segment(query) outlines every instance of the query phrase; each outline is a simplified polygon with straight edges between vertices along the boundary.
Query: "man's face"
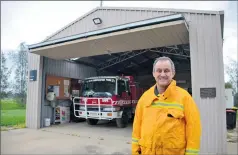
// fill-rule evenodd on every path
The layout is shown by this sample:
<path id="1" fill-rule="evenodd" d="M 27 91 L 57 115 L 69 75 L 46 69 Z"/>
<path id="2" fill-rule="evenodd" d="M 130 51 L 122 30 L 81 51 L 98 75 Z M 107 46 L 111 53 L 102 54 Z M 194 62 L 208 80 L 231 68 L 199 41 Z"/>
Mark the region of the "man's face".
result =
<path id="1" fill-rule="evenodd" d="M 171 81 L 174 76 L 174 72 L 172 71 L 172 67 L 170 61 L 168 60 L 161 60 L 156 63 L 154 68 L 153 75 L 156 81 L 159 85 L 159 86 L 164 87 L 168 86 L 169 85 Z"/>

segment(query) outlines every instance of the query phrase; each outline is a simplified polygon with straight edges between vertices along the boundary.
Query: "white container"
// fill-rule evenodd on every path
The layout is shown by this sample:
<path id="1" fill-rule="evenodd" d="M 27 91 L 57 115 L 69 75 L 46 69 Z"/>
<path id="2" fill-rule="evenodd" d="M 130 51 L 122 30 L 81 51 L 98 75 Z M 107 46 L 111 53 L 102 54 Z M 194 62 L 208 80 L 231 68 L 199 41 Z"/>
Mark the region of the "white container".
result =
<path id="1" fill-rule="evenodd" d="M 45 128 L 46 127 L 50 126 L 50 118 L 45 118 L 44 121 Z"/>
<path id="2" fill-rule="evenodd" d="M 226 104 L 226 108 L 233 108 L 234 104 L 234 97 L 232 93 L 233 90 L 229 88 L 230 89 L 225 89 L 225 94 Z"/>

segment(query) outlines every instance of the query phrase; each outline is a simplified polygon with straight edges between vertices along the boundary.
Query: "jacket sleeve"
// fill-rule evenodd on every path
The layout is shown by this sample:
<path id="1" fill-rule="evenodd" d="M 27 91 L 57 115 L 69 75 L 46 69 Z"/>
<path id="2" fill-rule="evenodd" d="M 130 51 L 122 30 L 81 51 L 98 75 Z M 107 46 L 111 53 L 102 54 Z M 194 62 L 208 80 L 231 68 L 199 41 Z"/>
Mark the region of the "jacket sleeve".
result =
<path id="1" fill-rule="evenodd" d="M 139 142 L 138 144 L 140 137 L 141 128 L 142 114 L 142 99 L 140 98 L 136 107 L 134 119 L 133 123 L 132 138 L 132 155 L 140 154 L 139 153 L 140 149 Z"/>
<path id="2" fill-rule="evenodd" d="M 186 124 L 186 140 L 187 142 L 185 155 L 198 155 L 200 150 L 200 144 L 201 134 L 202 128 L 201 123 L 199 110 L 195 102 L 191 96 L 189 95 L 188 95 L 185 102 L 184 109 Z"/>

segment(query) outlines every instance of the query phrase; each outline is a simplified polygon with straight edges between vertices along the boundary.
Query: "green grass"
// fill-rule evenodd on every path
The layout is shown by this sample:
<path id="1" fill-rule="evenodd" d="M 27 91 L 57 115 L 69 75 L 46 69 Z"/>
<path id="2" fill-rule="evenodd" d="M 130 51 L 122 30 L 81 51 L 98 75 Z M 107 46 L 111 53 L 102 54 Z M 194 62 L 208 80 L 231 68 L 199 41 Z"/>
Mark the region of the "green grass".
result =
<path id="1" fill-rule="evenodd" d="M 14 110 L 2 110 L 1 113 L 1 126 L 11 126 L 19 124 L 25 123 L 25 118 L 26 110 L 24 109 L 18 109 Z"/>
<path id="2" fill-rule="evenodd" d="M 22 109 L 26 109 L 26 105 L 25 104 L 21 104 L 19 103 L 15 100 L 10 99 L 8 100 L 1 100 L 1 110 L 11 110 Z"/>
<path id="3" fill-rule="evenodd" d="M 25 104 L 20 104 L 15 100 L 1 100 L 1 130 L 3 126 L 8 126 L 15 128 L 19 127 L 20 128 L 24 127 L 25 125 L 26 108 Z"/>

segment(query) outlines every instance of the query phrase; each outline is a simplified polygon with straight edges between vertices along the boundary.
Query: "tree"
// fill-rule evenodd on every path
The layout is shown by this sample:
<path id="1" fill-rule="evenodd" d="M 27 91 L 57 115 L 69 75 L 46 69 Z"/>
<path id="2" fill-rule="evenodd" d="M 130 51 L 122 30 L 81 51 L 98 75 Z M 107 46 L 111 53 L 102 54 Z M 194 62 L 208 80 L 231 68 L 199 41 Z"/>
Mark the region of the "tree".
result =
<path id="1" fill-rule="evenodd" d="M 28 52 L 27 48 L 24 42 L 19 45 L 19 49 L 13 52 L 11 52 L 10 57 L 12 58 L 13 62 L 15 65 L 15 75 L 14 80 L 15 78 L 14 86 L 13 86 L 16 97 L 20 98 L 20 99 L 22 103 L 26 103 L 26 98 L 27 84 L 27 80 L 28 62 L 28 56 L 27 52 Z"/>
<path id="2" fill-rule="evenodd" d="M 6 57 L 4 53 L 2 52 L 4 51 L 1 51 L 0 62 L 1 62 L 0 64 L 1 68 L 0 73 L 0 98 L 4 98 L 8 96 L 7 95 L 9 91 L 10 85 L 8 79 L 10 75 L 11 71 L 6 65 Z"/>
<path id="3" fill-rule="evenodd" d="M 225 85 L 226 90 L 228 88 L 233 88 L 232 84 L 230 82 L 226 82 Z"/>
<path id="4" fill-rule="evenodd" d="M 237 92 L 238 82 L 238 62 L 232 59 L 231 60 L 230 58 L 229 63 L 230 64 L 226 65 L 226 72 L 229 77 L 230 81 L 229 79 L 229 83 L 233 84 L 232 85 L 232 87 L 235 94 Z"/>

